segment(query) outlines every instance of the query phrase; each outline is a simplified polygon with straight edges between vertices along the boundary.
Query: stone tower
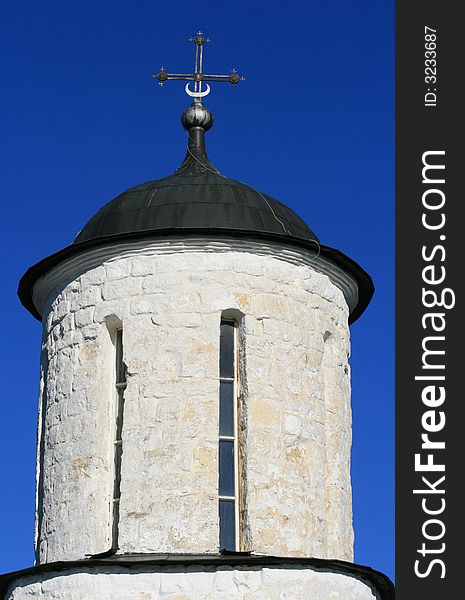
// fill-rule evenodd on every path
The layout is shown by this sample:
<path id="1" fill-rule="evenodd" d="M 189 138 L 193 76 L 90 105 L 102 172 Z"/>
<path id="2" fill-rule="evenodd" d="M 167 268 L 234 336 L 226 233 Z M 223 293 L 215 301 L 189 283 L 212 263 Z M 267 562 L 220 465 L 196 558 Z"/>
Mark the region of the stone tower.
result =
<path id="1" fill-rule="evenodd" d="M 363 313 L 373 293 L 372 281 L 360 266 L 339 251 L 322 245 L 312 231 L 293 211 L 270 196 L 220 174 L 207 157 L 204 138 L 214 119 L 197 96 L 181 118 L 189 137 L 186 158 L 173 175 L 132 187 L 107 204 L 87 223 L 71 245 L 31 267 L 20 281 L 19 295 L 26 308 L 43 323 L 37 462 L 36 566 L 1 578 L 0 588 L 10 600 L 40 597 L 62 599 L 279 599 L 357 600 L 392 597 L 390 583 L 382 574 L 354 564 L 350 472 L 351 423 L 349 357 L 349 324 Z"/>

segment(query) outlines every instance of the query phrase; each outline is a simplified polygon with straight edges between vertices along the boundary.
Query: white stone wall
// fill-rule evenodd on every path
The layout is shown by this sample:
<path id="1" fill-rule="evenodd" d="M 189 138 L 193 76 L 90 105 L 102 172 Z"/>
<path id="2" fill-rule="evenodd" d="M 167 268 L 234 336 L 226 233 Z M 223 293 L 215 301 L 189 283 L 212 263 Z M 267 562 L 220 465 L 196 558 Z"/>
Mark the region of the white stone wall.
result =
<path id="1" fill-rule="evenodd" d="M 306 556 L 351 560 L 353 543 L 349 462 L 351 438 L 348 309 L 343 293 L 329 278 L 309 265 L 304 251 L 282 252 L 278 246 L 260 254 L 241 244 L 184 244 L 164 242 L 122 247 L 103 260 L 94 252 L 84 267 L 82 260 L 60 268 L 37 284 L 36 297 L 50 295 L 45 306 L 42 368 L 44 375 L 42 417 L 39 425 L 41 464 L 38 489 L 37 544 L 39 562 L 75 559 L 110 549 L 110 511 L 113 469 L 111 433 L 115 398 L 113 351 L 108 324 L 116 316 L 124 327 L 124 359 L 129 371 L 125 395 L 121 493 L 120 552 L 218 552 L 217 470 L 219 325 L 222 311 L 234 308 L 243 315 L 241 360 L 244 373 L 245 481 L 244 549 L 275 555 Z M 56 281 L 58 273 L 67 273 L 68 282 L 58 287 Z"/>
<path id="2" fill-rule="evenodd" d="M 53 576 L 36 576 L 19 580 L 6 596 L 6 600 L 31 600 L 35 598 L 52 598 L 58 600 L 167 600 L 374 600 L 380 597 L 368 582 L 340 573 L 322 572 L 308 568 L 298 569 L 288 566 L 288 568 L 265 568 L 253 570 L 244 568 L 224 568 L 196 570 L 192 568 L 165 569 L 159 572 L 142 571 L 120 572 L 110 568 L 91 569 L 81 572 L 69 570 Z"/>

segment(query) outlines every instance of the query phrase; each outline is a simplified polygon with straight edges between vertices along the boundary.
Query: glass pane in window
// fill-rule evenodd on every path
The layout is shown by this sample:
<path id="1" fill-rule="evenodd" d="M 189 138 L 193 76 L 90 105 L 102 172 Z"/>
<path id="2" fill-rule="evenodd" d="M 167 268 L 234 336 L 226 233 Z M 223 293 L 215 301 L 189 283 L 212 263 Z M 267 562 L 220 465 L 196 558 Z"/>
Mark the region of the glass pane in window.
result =
<path id="1" fill-rule="evenodd" d="M 123 361 L 123 335 L 122 329 L 116 330 L 116 338 L 115 342 L 116 350 L 116 383 L 123 383 L 126 381 L 125 374 L 125 369 Z"/>
<path id="2" fill-rule="evenodd" d="M 220 336 L 220 377 L 225 377 L 234 378 L 234 364 L 235 360 L 234 353 L 234 337 L 235 329 L 234 324 L 225 322 L 221 323 Z"/>
<path id="3" fill-rule="evenodd" d="M 235 543 L 235 501 L 219 500 L 220 535 L 220 550 L 227 550 L 234 551 L 236 550 Z"/>
<path id="4" fill-rule="evenodd" d="M 220 440 L 219 445 L 219 495 L 226 496 L 235 496 L 234 451 L 234 442 L 229 440 Z"/>
<path id="5" fill-rule="evenodd" d="M 220 381 L 220 426 L 219 431 L 220 435 L 234 436 L 234 381 Z"/>

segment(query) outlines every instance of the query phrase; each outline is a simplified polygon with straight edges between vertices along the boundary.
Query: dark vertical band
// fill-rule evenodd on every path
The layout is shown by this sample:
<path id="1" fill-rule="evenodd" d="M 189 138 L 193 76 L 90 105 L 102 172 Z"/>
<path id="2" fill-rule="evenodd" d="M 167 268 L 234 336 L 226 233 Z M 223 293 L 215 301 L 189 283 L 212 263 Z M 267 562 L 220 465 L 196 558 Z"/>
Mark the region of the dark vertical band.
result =
<path id="1" fill-rule="evenodd" d="M 451 598 L 461 594 L 461 534 L 463 527 L 462 456 L 463 422 L 460 411 L 463 404 L 463 384 L 461 380 L 464 329 L 460 306 L 464 298 L 460 291 L 463 267 L 462 207 L 464 203 L 463 182 L 463 113 L 461 96 L 463 65 L 463 23 L 459 16 L 460 3 L 419 0 L 399 1 L 396 7 L 396 358 L 396 546 L 397 597 L 401 600 Z"/>
<path id="2" fill-rule="evenodd" d="M 218 483 L 219 495 L 219 550 L 237 551 L 236 528 L 236 508 L 238 491 L 236 487 L 237 422 L 234 405 L 238 401 L 234 392 L 237 366 L 235 352 L 235 322 L 221 320 L 220 329 L 220 358 L 219 362 L 220 384 L 219 413 Z"/>
<path id="3" fill-rule="evenodd" d="M 123 329 L 118 329 L 115 334 L 115 351 L 116 383 L 116 407 L 114 437 L 114 470 L 113 493 L 112 520 L 112 550 L 117 550 L 119 545 L 118 539 L 119 535 L 120 505 L 121 491 L 121 462 L 123 449 L 122 444 L 123 413 L 124 409 L 124 391 L 126 387 L 126 367 L 123 360 Z"/>

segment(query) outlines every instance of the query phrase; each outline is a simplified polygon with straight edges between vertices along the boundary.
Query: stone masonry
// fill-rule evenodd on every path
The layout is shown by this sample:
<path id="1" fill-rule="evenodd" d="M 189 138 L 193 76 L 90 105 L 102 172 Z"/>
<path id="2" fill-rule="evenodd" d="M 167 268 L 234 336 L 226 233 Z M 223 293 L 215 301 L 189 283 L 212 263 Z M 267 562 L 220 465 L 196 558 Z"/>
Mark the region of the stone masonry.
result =
<path id="1" fill-rule="evenodd" d="M 271 243 L 257 253 L 244 241 L 163 240 L 120 244 L 100 252 L 96 249 L 57 267 L 35 285 L 36 304 L 42 304 L 44 329 L 42 343 L 36 541 L 38 563 L 79 559 L 109 550 L 111 543 L 111 496 L 113 484 L 113 423 L 116 395 L 112 335 L 116 322 L 123 326 L 124 361 L 127 367 L 124 415 L 120 521 L 120 553 L 218 553 L 218 402 L 219 326 L 222 313 L 227 310 L 239 320 L 240 338 L 244 510 L 242 529 L 244 550 L 280 556 L 302 556 L 352 560 L 353 541 L 350 472 L 351 420 L 350 398 L 348 305 L 337 279 L 311 263 L 309 250 L 285 249 Z M 84 598 L 89 575 L 81 575 L 76 594 L 68 598 Z M 365 594 L 335 593 L 317 598 L 372 598 Z M 141 594 L 140 598 L 194 598 L 179 591 L 177 596 Z M 263 598 L 255 593 L 226 597 Z"/>
<path id="2" fill-rule="evenodd" d="M 296 569 L 284 563 L 282 568 L 249 569 L 245 568 L 205 568 L 201 570 L 193 568 L 162 569 L 158 574 L 148 570 L 117 571 L 108 567 L 99 569 L 67 570 L 52 578 L 35 576 L 21 579 L 16 582 L 14 590 L 5 597 L 9 600 L 33 600 L 37 598 L 53 598 L 57 600 L 96 600 L 104 597 L 113 600 L 198 600 L 373 600 L 380 598 L 368 582 L 335 572 L 319 571 L 312 569 Z"/>

